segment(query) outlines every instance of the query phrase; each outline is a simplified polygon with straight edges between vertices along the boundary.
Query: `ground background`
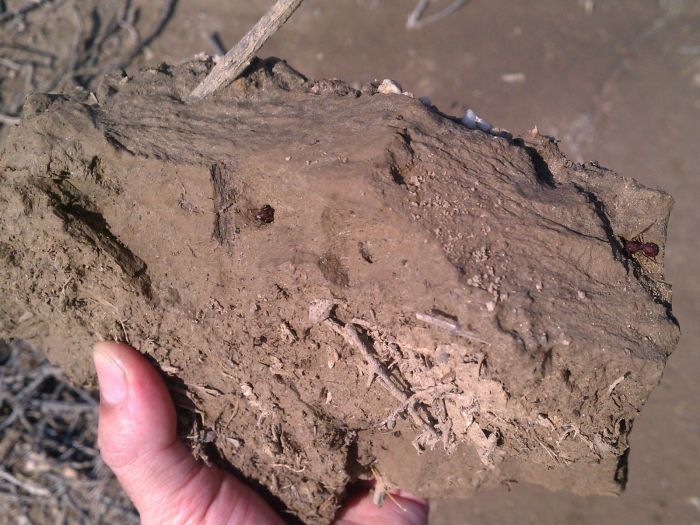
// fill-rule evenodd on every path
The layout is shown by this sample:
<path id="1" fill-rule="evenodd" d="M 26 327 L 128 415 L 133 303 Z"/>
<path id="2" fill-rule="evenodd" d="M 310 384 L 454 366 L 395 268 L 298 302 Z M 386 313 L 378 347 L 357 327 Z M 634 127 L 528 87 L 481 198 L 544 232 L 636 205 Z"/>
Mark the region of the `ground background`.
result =
<path id="1" fill-rule="evenodd" d="M 626 494 L 619 498 L 582 498 L 567 494 L 555 494 L 524 484 L 489 492 L 466 502 L 434 501 L 431 525 L 495 523 L 503 524 L 606 523 L 623 524 L 700 523 L 700 384 L 695 377 L 700 369 L 700 322 L 700 280 L 697 275 L 700 180 L 700 123 L 700 2 L 688 0 L 540 0 L 534 3 L 511 0 L 471 0 L 453 15 L 418 30 L 406 31 L 404 21 L 416 3 L 412 0 L 307 0 L 290 22 L 262 49 L 260 56 L 277 55 L 311 78 L 337 77 L 360 83 L 390 76 L 418 96 L 428 96 L 444 113 L 461 114 L 468 106 L 497 126 L 519 133 L 538 125 L 541 132 L 560 137 L 562 149 L 575 160 L 596 160 L 621 174 L 669 191 L 677 200 L 670 224 L 666 263 L 668 280 L 674 284 L 674 310 L 683 331 L 680 347 L 671 358 L 663 381 L 637 420 L 631 437 L 630 480 Z M 151 60 L 178 62 L 201 51 L 216 53 L 211 37 L 215 32 L 226 47 L 234 44 L 271 4 L 271 0 L 236 2 L 180 0 L 166 29 L 149 46 L 145 55 Z M 451 2 L 432 0 L 431 13 Z"/>

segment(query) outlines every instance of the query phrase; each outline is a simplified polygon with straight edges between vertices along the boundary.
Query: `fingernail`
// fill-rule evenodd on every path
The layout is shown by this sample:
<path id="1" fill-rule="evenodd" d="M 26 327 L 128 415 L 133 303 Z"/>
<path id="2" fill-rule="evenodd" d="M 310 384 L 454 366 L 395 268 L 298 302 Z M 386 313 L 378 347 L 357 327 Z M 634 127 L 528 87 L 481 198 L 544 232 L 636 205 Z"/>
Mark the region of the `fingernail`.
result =
<path id="1" fill-rule="evenodd" d="M 94 362 L 99 382 L 100 400 L 108 405 L 115 405 L 119 403 L 126 397 L 127 389 L 127 385 L 125 373 L 123 369 L 117 361 L 105 351 L 101 349 L 96 349 L 93 354 Z"/>

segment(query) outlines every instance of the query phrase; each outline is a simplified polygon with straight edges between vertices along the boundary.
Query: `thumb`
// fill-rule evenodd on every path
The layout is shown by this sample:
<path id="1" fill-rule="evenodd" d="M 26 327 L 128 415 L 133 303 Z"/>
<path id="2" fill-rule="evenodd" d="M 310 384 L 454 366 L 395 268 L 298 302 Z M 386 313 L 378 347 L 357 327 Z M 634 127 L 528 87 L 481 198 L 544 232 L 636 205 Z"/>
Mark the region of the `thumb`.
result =
<path id="1" fill-rule="evenodd" d="M 115 343 L 98 343 L 93 356 L 100 385 L 100 412 L 98 438 L 103 459 L 114 472 L 141 515 L 142 523 L 146 525 L 169 524 L 198 524 L 275 525 L 283 523 L 278 516 L 250 489 L 235 477 L 218 468 L 206 466 L 193 458 L 186 446 L 177 439 L 175 409 L 162 378 L 141 354 L 127 345 Z"/>

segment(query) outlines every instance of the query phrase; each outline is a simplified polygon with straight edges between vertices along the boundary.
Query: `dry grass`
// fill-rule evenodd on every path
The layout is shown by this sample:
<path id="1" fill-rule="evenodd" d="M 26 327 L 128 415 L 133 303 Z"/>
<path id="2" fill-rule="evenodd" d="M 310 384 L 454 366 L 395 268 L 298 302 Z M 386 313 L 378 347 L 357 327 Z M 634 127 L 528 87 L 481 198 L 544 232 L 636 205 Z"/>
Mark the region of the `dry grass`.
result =
<path id="1" fill-rule="evenodd" d="M 128 67 L 139 57 L 150 55 L 149 45 L 162 31 L 174 12 L 177 0 L 0 0 L 0 124 L 10 125 L 18 123 L 26 93 L 41 92 L 69 91 L 77 87 L 93 92 L 103 73 Z"/>
<path id="2" fill-rule="evenodd" d="M 0 514 L 5 524 L 131 524 L 139 523 L 138 516 L 111 473 L 102 461 L 96 448 L 97 402 L 92 393 L 72 387 L 67 383 L 60 371 L 48 363 L 38 351 L 25 342 L 17 341 L 8 342 L 0 341 Z"/>

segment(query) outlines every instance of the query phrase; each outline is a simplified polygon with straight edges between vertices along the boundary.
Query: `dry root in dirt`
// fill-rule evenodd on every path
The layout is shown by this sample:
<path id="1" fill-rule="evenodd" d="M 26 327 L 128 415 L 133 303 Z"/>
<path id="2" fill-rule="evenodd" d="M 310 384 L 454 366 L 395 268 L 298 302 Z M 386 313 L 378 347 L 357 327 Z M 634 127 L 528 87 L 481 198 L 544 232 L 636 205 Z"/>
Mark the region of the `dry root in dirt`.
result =
<path id="1" fill-rule="evenodd" d="M 369 83 L 358 90 L 339 80 L 310 81 L 279 60 L 254 61 L 241 77 L 201 102 L 187 100 L 214 64 L 206 57 L 177 66 L 160 65 L 131 76 L 114 72 L 101 80 L 93 98 L 83 91 L 28 97 L 23 122 L 12 130 L 0 162 L 0 259 L 7 270 L 0 277 L 7 298 L 0 304 L 0 337 L 22 337 L 46 349 L 50 359 L 79 385 L 95 381 L 87 352 L 96 338 L 126 340 L 154 359 L 168 378 L 195 453 L 208 461 L 229 464 L 267 489 L 285 510 L 312 524 L 330 522 L 352 481 L 381 476 L 384 486 L 397 486 L 423 496 L 467 496 L 480 488 L 519 480 L 587 494 L 618 493 L 625 484 L 629 434 L 635 417 L 656 383 L 679 335 L 663 273 L 664 239 L 672 198 L 595 165 L 568 162 L 551 139 L 533 133 L 523 138 L 471 128 L 400 91 Z M 652 223 L 644 238 L 660 247 L 655 263 L 626 250 L 621 239 L 630 239 Z"/>

